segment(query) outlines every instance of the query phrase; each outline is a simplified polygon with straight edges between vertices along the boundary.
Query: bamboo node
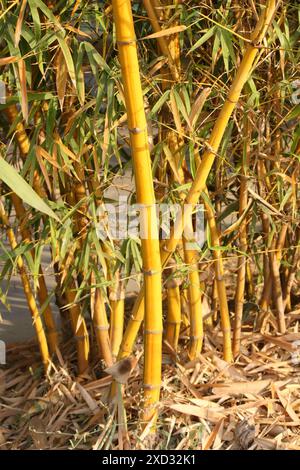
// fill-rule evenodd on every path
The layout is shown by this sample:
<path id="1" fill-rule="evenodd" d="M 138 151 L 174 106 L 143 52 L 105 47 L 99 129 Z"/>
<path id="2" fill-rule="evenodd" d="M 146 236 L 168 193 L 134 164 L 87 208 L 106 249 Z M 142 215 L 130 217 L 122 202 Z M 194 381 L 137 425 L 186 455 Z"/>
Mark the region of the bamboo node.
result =
<path id="1" fill-rule="evenodd" d="M 217 156 L 217 151 L 209 144 L 210 143 L 206 141 L 205 140 L 203 144 L 206 149 L 211 153 L 216 156 Z"/>
<path id="2" fill-rule="evenodd" d="M 159 389 L 161 388 L 161 384 L 158 385 L 146 384 L 144 382 L 143 387 L 145 389 L 150 390 Z"/>
<path id="3" fill-rule="evenodd" d="M 143 274 L 149 276 L 156 275 L 154 274 L 159 274 L 160 272 L 161 271 L 149 270 L 142 269 Z"/>
<path id="4" fill-rule="evenodd" d="M 132 314 L 130 317 L 130 321 L 140 323 L 144 320 L 142 319 L 135 318 Z"/>
<path id="5" fill-rule="evenodd" d="M 257 48 L 258 49 L 262 47 L 260 41 L 261 40 L 252 40 L 251 42 L 250 40 L 250 44 L 253 48 Z"/>
<path id="6" fill-rule="evenodd" d="M 237 101 L 232 100 L 228 97 L 227 96 L 227 100 L 225 100 L 235 105 L 239 104 L 238 103 L 238 99 Z"/>
<path id="7" fill-rule="evenodd" d="M 145 128 L 141 129 L 141 128 L 136 127 L 134 128 L 128 128 L 128 129 L 130 133 L 135 135 L 145 132 L 146 130 Z"/>
<path id="8" fill-rule="evenodd" d="M 89 337 L 86 335 L 79 335 L 81 336 L 76 335 L 75 337 L 74 335 L 74 338 L 76 341 L 80 341 L 85 340 Z"/>
<path id="9" fill-rule="evenodd" d="M 159 335 L 163 333 L 163 330 L 148 330 L 148 329 L 146 330 L 145 328 L 144 333 L 146 334 Z"/>
<path id="10" fill-rule="evenodd" d="M 94 325 L 94 327 L 96 330 L 103 331 L 107 331 L 109 330 L 109 326 Z"/>
<path id="11" fill-rule="evenodd" d="M 135 39 L 130 39 L 128 40 L 118 40 L 116 41 L 118 46 L 124 46 L 134 44 L 136 44 L 137 40 Z"/>

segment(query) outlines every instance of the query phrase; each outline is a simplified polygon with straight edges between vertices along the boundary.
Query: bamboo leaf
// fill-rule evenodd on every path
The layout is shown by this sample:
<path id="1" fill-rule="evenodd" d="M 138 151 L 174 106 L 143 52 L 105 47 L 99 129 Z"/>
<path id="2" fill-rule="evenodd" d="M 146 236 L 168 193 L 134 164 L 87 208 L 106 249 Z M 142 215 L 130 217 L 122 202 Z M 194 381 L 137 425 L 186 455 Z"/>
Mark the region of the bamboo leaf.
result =
<path id="1" fill-rule="evenodd" d="M 85 78 L 83 68 L 83 59 L 84 51 L 83 47 L 80 46 L 78 52 L 75 69 L 76 71 L 76 77 L 78 96 L 79 101 L 82 106 L 84 105 L 85 99 Z"/>
<path id="2" fill-rule="evenodd" d="M 28 0 L 34 25 L 35 40 L 36 38 L 37 42 L 40 38 L 41 36 L 41 28 L 40 19 L 37 6 L 37 2 L 34 0 Z"/>
<path id="3" fill-rule="evenodd" d="M 21 102 L 21 108 L 24 119 L 26 123 L 28 120 L 28 100 L 27 93 L 26 78 L 26 74 L 25 61 L 21 58 L 18 63 L 19 79 L 20 84 Z"/>
<path id="4" fill-rule="evenodd" d="M 61 33 L 56 33 L 56 36 L 60 46 L 62 53 L 64 57 L 68 72 L 72 83 L 75 89 L 77 89 L 76 82 L 76 77 L 74 64 L 72 56 L 66 40 Z"/>
<path id="5" fill-rule="evenodd" d="M 67 80 L 67 76 L 68 72 L 64 55 L 62 51 L 63 50 L 60 50 L 57 57 L 57 61 L 56 82 L 56 87 L 61 110 L 63 111 L 63 105 L 65 96 Z"/>
<path id="6" fill-rule="evenodd" d="M 30 4 L 30 5 L 33 9 L 35 7 L 40 9 L 44 14 L 59 30 L 63 30 L 62 26 L 56 18 L 51 11 L 46 5 L 45 3 L 40 0 L 29 0 Z"/>
<path id="7" fill-rule="evenodd" d="M 27 3 L 27 0 L 22 0 L 22 2 L 18 18 L 15 31 L 15 47 L 18 47 L 20 39 L 23 22 L 24 16 L 25 11 Z"/>
<path id="8" fill-rule="evenodd" d="M 214 41 L 212 53 L 212 61 L 213 69 L 215 65 L 217 60 L 218 54 L 220 47 L 220 32 L 217 28 Z"/>
<path id="9" fill-rule="evenodd" d="M 184 25 L 179 25 L 166 29 L 164 29 L 160 31 L 149 35 L 142 38 L 143 40 L 146 39 L 151 39 L 158 38 L 171 35 L 174 34 L 179 33 L 186 30 L 188 28 Z"/>
<path id="10" fill-rule="evenodd" d="M 159 99 L 152 108 L 150 114 L 150 116 L 152 116 L 159 112 L 163 105 L 169 98 L 170 94 L 170 90 L 166 90 L 166 91 Z"/>
<path id="11" fill-rule="evenodd" d="M 208 40 L 214 35 L 216 30 L 216 26 L 214 26 L 205 33 L 192 47 L 189 51 L 188 54 L 192 52 L 198 48 Z"/>
<path id="12" fill-rule="evenodd" d="M 0 175 L 1 180 L 25 202 L 37 210 L 46 214 L 55 219 L 59 222 L 59 219 L 49 206 L 44 201 L 20 175 L 16 170 L 16 169 L 9 164 L 0 156 Z"/>
<path id="13" fill-rule="evenodd" d="M 9 64 L 17 62 L 19 60 L 18 57 L 11 56 L 9 57 L 0 58 L 0 66 L 4 66 Z"/>
<path id="14" fill-rule="evenodd" d="M 189 116 L 189 120 L 192 128 L 194 129 L 200 114 L 207 99 L 211 91 L 211 88 L 206 87 L 208 88 L 203 89 L 199 96 L 196 99 L 193 105 L 192 106 Z"/>
<path id="15" fill-rule="evenodd" d="M 105 70 L 110 75 L 111 71 L 109 67 L 103 58 L 98 52 L 92 44 L 87 42 L 83 42 L 84 46 L 94 75 L 97 76 L 98 72 L 98 67 L 100 67 L 100 70 Z"/>
<path id="16" fill-rule="evenodd" d="M 235 57 L 232 45 L 232 40 L 231 36 L 229 32 L 225 30 L 221 30 L 220 33 L 221 39 L 221 43 L 223 58 L 225 67 L 227 74 L 229 71 L 229 59 L 231 58 L 232 62 L 235 63 Z"/>

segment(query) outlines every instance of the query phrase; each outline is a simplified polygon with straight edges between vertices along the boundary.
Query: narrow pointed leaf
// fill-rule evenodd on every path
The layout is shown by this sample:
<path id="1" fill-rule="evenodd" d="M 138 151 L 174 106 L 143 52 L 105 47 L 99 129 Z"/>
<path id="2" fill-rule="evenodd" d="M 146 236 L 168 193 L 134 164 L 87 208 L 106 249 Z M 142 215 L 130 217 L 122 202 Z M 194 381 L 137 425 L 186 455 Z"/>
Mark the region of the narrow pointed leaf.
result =
<path id="1" fill-rule="evenodd" d="M 0 175 L 1 180 L 25 202 L 37 210 L 46 214 L 55 219 L 59 221 L 58 217 L 56 215 L 43 199 L 40 198 L 40 197 L 15 169 L 0 156 Z"/>

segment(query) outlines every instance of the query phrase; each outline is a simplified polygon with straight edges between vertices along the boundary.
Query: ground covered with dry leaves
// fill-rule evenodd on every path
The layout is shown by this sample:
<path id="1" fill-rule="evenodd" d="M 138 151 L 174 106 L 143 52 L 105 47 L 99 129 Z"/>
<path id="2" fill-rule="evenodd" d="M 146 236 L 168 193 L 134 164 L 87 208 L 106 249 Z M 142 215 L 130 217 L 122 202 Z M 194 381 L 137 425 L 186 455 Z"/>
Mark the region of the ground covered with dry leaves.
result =
<path id="1" fill-rule="evenodd" d="M 151 445 L 156 449 L 197 449 L 202 450 L 217 449 L 260 449 L 273 450 L 277 449 L 300 450 L 300 335 L 299 328 L 300 308 L 286 315 L 289 326 L 287 334 L 279 337 L 258 333 L 244 333 L 242 352 L 234 365 L 229 365 L 223 361 L 218 351 L 221 347 L 221 333 L 215 330 L 207 333 L 203 355 L 197 360 L 192 362 L 173 360 L 168 353 L 164 355 L 162 391 L 156 437 Z M 72 344 L 67 344 L 46 379 L 39 363 L 38 351 L 34 343 L 9 345 L 7 356 L 7 365 L 0 370 L 0 450 L 19 449 L 144 449 L 149 445 L 150 426 L 142 428 L 139 415 L 142 403 L 142 355 L 138 346 L 135 354 L 138 360 L 132 360 L 133 369 L 123 389 L 123 399 L 120 385 L 116 399 L 111 405 L 110 394 L 112 377 L 103 371 L 100 363 L 96 363 L 88 375 L 78 378 L 73 372 L 74 354 Z"/>

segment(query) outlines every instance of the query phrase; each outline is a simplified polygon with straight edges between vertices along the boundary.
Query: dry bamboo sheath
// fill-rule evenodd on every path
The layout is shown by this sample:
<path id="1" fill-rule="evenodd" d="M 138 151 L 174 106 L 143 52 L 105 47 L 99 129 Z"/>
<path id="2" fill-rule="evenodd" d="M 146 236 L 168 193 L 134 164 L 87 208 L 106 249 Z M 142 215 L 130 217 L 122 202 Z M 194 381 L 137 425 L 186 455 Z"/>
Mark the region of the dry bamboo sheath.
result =
<path id="1" fill-rule="evenodd" d="M 271 22 L 279 3 L 274 0 L 269 0 L 260 17 L 256 27 L 251 36 L 251 41 L 248 45 L 234 80 L 231 86 L 228 96 L 216 121 L 209 140 L 207 144 L 207 148 L 198 167 L 194 181 L 184 202 L 190 205 L 190 211 L 197 202 L 201 194 L 205 187 L 206 181 L 213 164 L 228 123 L 239 99 L 243 88 L 250 74 L 261 43 Z M 131 352 L 140 325 L 143 319 L 143 292 L 141 291 L 136 301 L 131 319 L 125 332 L 121 348 L 119 357 L 123 357 Z M 165 241 L 162 247 L 162 267 L 166 266 L 167 262 L 174 251 L 182 235 L 183 225 L 181 214 L 176 222 L 175 229 L 172 233 L 170 239 Z M 224 358 L 228 361 L 232 360 L 231 346 L 228 340 L 224 352 Z M 230 336 L 230 325 L 227 319 L 227 323 L 222 326 L 223 331 L 227 331 L 228 336 Z"/>
<path id="2" fill-rule="evenodd" d="M 144 227 L 146 236 L 142 241 L 142 253 L 144 277 L 145 311 L 144 338 L 144 351 L 145 355 L 144 362 L 144 420 L 149 421 L 155 414 L 155 405 L 159 399 L 161 379 L 162 329 L 161 265 L 159 243 L 155 219 L 156 215 L 153 183 L 145 113 L 143 96 L 139 71 L 136 41 L 130 0 L 113 0 L 112 4 L 116 29 L 116 35 L 122 72 L 122 76 L 129 128 L 137 198 L 137 202 L 145 207 L 144 214 Z"/>

